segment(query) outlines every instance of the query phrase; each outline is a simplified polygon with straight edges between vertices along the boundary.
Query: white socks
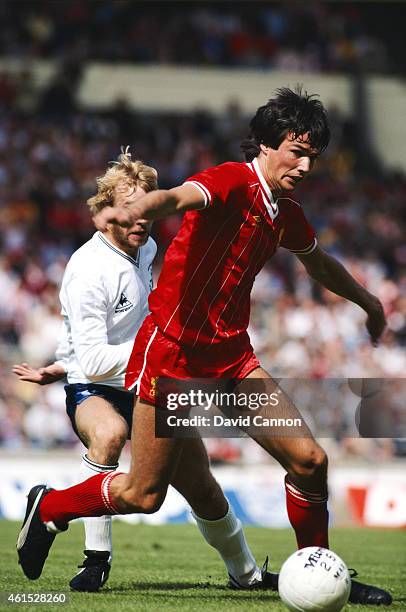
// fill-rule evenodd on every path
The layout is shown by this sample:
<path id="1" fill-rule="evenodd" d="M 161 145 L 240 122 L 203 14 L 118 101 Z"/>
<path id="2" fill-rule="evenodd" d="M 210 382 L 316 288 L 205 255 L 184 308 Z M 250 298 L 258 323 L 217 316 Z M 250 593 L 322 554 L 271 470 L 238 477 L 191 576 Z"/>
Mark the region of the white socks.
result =
<path id="1" fill-rule="evenodd" d="M 99 517 L 87 517 L 83 519 L 85 527 L 85 550 L 109 551 L 110 555 L 109 562 L 111 562 L 112 554 L 112 516 L 101 516 Z M 79 472 L 79 482 L 82 482 L 99 473 L 116 470 L 118 468 L 118 464 L 110 466 L 95 463 L 84 454 L 82 460 Z"/>
<path id="2" fill-rule="evenodd" d="M 246 541 L 241 522 L 235 515 L 230 505 L 228 511 L 223 518 L 216 520 L 208 520 L 200 518 L 192 510 L 192 514 L 196 521 L 199 529 L 208 544 L 215 548 L 219 553 L 223 560 L 227 568 L 228 573 L 241 585 L 246 587 L 261 579 L 261 573 L 251 552 Z"/>

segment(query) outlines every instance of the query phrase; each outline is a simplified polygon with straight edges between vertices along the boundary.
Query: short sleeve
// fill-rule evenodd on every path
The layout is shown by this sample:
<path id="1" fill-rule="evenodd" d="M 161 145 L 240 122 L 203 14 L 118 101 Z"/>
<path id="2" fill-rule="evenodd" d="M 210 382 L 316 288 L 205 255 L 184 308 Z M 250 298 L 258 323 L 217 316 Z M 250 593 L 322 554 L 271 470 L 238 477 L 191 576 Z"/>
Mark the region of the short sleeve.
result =
<path id="1" fill-rule="evenodd" d="M 284 221 L 283 233 L 281 238 L 280 245 L 295 254 L 300 255 L 307 255 L 313 252 L 317 245 L 317 240 L 315 232 L 313 228 L 306 218 L 302 208 L 298 203 L 287 198 L 281 198 L 278 202 L 283 211 Z"/>
<path id="2" fill-rule="evenodd" d="M 226 203 L 230 195 L 235 191 L 246 188 L 246 180 L 241 170 L 236 167 L 240 164 L 226 163 L 208 169 L 193 175 L 186 180 L 184 184 L 193 184 L 202 194 L 205 200 L 205 204 L 203 208 L 207 208 L 217 204 Z"/>

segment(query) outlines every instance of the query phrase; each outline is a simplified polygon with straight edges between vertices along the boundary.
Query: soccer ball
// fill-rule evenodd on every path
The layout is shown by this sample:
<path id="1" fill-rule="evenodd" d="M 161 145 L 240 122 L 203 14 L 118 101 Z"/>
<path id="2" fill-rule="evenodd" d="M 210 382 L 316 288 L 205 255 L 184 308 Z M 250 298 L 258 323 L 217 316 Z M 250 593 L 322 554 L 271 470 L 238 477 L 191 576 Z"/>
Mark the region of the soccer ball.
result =
<path id="1" fill-rule="evenodd" d="M 286 560 L 281 569 L 279 577 L 279 595 L 288 609 L 294 612 L 339 612 L 344 607 L 348 600 L 351 586 L 351 579 L 347 567 L 340 557 L 330 550 L 318 547 L 308 547 L 297 551 Z"/>

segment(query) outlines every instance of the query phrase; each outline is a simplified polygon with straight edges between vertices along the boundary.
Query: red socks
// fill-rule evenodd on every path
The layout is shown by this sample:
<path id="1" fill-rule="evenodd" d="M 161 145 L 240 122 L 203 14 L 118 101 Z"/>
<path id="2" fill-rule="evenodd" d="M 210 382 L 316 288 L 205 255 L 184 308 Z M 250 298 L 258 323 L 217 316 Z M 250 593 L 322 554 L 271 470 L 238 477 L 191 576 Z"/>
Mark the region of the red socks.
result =
<path id="1" fill-rule="evenodd" d="M 40 515 L 43 522 L 53 522 L 57 525 L 62 525 L 75 518 L 91 516 L 113 515 L 119 513 L 111 499 L 110 490 L 110 485 L 113 478 L 119 474 L 115 471 L 98 474 L 76 485 L 64 490 L 53 490 L 44 497 L 40 507 Z M 291 524 L 295 531 L 299 549 L 309 546 L 317 546 L 328 548 L 328 522 L 327 497 L 317 493 L 303 491 L 291 483 L 286 475 L 285 482 L 287 510 Z"/>
<path id="2" fill-rule="evenodd" d="M 297 544 L 299 549 L 311 546 L 317 546 L 325 548 L 329 548 L 328 535 L 328 522 L 327 495 L 324 496 L 320 494 L 303 491 L 289 481 L 288 476 L 285 476 L 285 483 L 287 510 L 290 522 L 296 533 Z"/>
<path id="3" fill-rule="evenodd" d="M 98 474 L 76 485 L 64 490 L 52 490 L 45 496 L 40 506 L 40 516 L 42 521 L 46 523 L 51 521 L 58 525 L 64 524 L 75 518 L 93 516 L 111 515 L 119 513 L 111 500 L 110 491 L 110 485 L 113 478 L 120 473 L 113 471 Z"/>

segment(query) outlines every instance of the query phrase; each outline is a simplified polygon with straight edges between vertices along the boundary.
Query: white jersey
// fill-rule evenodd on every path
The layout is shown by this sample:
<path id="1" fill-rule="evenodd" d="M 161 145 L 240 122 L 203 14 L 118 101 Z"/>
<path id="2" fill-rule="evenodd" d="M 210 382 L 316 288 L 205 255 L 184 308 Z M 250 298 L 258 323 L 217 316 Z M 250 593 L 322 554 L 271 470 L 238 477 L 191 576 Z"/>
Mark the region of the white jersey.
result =
<path id="1" fill-rule="evenodd" d="M 56 355 L 58 362 L 66 370 L 69 383 L 99 383 L 123 389 L 125 372 L 132 349 L 135 336 L 148 312 L 148 296 L 152 288 L 152 263 L 157 249 L 155 241 L 150 237 L 145 245 L 139 248 L 136 258 L 132 258 L 113 244 L 100 232 L 96 232 L 93 237 L 75 252 L 67 264 L 60 293 L 63 321 L 62 332 Z"/>

